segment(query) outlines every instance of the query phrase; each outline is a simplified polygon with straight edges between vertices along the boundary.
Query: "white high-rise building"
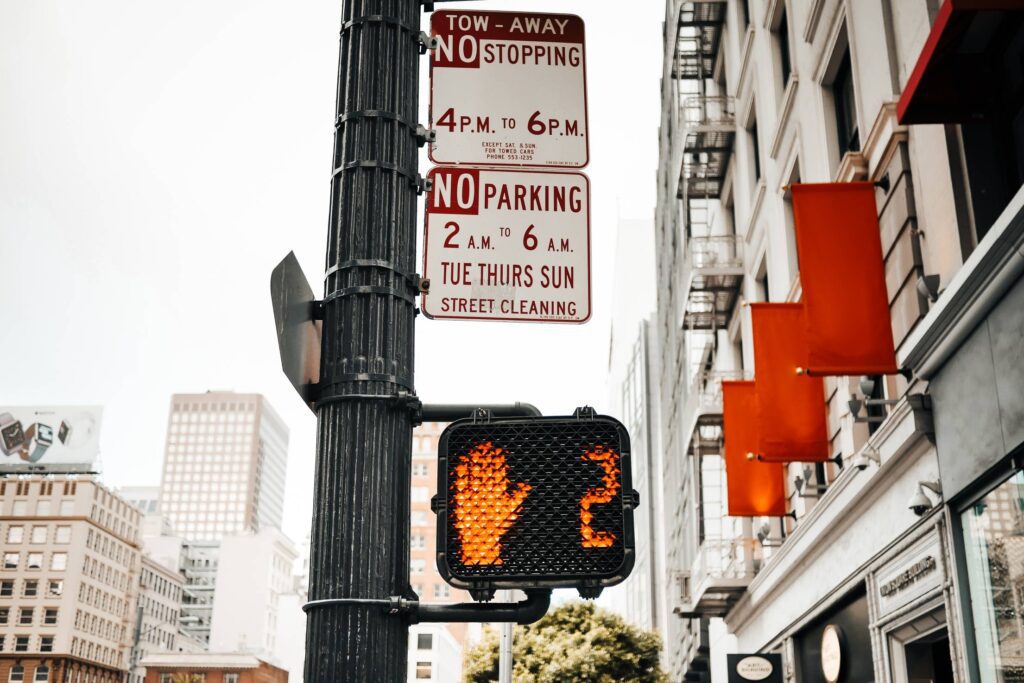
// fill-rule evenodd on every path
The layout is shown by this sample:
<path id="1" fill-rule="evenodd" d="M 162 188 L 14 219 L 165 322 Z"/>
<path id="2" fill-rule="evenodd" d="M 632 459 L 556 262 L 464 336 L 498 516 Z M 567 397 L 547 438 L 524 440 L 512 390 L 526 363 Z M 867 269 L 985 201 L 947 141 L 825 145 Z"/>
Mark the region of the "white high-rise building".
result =
<path id="1" fill-rule="evenodd" d="M 210 391 L 202 394 L 177 394 L 172 397 L 160 498 L 160 510 L 168 518 L 175 532 L 191 540 L 217 540 L 225 536 L 272 527 L 281 528 L 287 461 L 288 428 L 262 395 L 217 391 Z"/>

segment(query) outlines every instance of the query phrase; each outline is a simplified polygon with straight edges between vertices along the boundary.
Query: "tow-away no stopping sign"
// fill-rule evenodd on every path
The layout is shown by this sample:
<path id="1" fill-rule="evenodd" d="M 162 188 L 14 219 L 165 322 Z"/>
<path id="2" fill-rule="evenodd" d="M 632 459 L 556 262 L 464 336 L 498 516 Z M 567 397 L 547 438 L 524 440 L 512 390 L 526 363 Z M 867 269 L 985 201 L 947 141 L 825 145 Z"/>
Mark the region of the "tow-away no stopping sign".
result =
<path id="1" fill-rule="evenodd" d="M 588 164 L 588 138 L 585 71 L 584 21 L 575 15 L 453 10 L 433 12 L 431 20 L 432 34 L 438 41 L 431 54 L 431 91 L 430 124 L 436 132 L 436 142 L 430 148 L 430 159 L 436 163 L 453 164 L 582 168 Z"/>
<path id="2" fill-rule="evenodd" d="M 589 196 L 589 180 L 581 172 L 470 168 L 449 166 L 433 168 L 429 175 L 432 186 L 427 198 L 424 250 L 424 278 L 429 280 L 428 292 L 423 296 L 422 310 L 428 317 L 445 319 L 577 323 L 587 322 L 591 314 Z"/>

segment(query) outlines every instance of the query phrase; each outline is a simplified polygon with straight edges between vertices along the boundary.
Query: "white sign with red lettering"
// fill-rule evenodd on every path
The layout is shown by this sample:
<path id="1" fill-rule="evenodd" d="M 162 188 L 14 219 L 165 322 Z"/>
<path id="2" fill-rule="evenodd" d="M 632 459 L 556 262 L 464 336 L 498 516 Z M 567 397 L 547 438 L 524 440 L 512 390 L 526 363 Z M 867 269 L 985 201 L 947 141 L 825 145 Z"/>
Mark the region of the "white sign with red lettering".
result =
<path id="1" fill-rule="evenodd" d="M 581 168 L 588 164 L 588 138 L 583 20 L 575 15 L 481 11 L 448 10 L 433 12 L 431 19 L 432 36 L 438 41 L 431 54 L 431 84 L 430 125 L 436 132 L 436 140 L 430 147 L 430 158 L 434 163 Z"/>
<path id="2" fill-rule="evenodd" d="M 591 315 L 589 195 L 589 179 L 580 172 L 538 171 L 448 167 L 433 168 L 428 176 L 432 184 L 426 203 L 423 277 L 429 280 L 428 292 L 422 296 L 422 312 L 430 318 L 530 322 L 585 323 Z"/>

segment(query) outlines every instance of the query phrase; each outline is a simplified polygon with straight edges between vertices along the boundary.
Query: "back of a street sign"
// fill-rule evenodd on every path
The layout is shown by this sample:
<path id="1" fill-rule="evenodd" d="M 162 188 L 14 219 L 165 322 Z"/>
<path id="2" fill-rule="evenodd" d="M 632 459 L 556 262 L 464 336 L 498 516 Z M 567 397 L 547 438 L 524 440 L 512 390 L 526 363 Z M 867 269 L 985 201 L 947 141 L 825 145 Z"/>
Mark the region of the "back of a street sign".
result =
<path id="1" fill-rule="evenodd" d="M 431 30 L 437 42 L 431 57 L 430 123 L 437 135 L 429 153 L 433 163 L 456 164 L 579 168 L 588 165 L 588 135 L 585 68 L 584 21 L 575 15 L 480 11 L 446 10 L 432 13 Z"/>

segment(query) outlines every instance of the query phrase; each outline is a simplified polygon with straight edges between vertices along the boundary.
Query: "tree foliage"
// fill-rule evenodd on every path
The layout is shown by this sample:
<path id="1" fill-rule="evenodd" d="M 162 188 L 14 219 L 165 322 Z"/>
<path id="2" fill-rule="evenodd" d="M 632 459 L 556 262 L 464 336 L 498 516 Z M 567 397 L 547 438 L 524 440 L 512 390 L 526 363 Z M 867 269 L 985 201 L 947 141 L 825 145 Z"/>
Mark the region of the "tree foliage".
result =
<path id="1" fill-rule="evenodd" d="M 532 625 L 517 627 L 513 647 L 513 680 L 517 683 L 617 683 L 624 681 L 643 683 L 662 683 L 667 680 L 659 665 L 660 639 L 655 633 L 644 631 L 626 623 L 622 618 L 589 602 L 572 602 L 560 606 Z M 481 642 L 466 653 L 464 664 L 464 682 L 469 683 L 490 683 L 498 679 L 498 635 L 495 629 L 487 629 Z"/>

